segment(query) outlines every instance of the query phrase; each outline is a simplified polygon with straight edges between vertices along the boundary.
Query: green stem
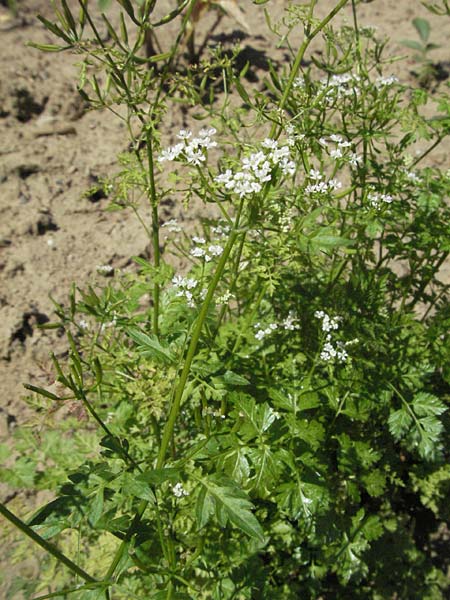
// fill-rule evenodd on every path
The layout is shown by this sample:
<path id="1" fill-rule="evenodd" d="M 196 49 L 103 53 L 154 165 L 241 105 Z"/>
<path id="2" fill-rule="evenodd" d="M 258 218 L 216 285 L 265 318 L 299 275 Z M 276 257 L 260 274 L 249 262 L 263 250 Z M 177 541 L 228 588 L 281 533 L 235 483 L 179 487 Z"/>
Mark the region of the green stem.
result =
<path id="1" fill-rule="evenodd" d="M 292 87 L 296 78 L 306 51 L 312 41 L 334 17 L 349 0 L 340 0 L 336 6 L 318 25 L 309 35 L 307 32 L 305 39 L 300 47 L 295 60 L 286 86 L 278 107 L 281 112 L 284 108 L 286 103 L 291 94 Z M 278 137 L 281 131 L 276 135 L 278 125 L 274 120 L 270 133 L 270 138 Z"/>
<path id="2" fill-rule="evenodd" d="M 29 526 L 23 521 L 7 509 L 4 504 L 0 503 L 0 513 L 16 527 L 29 537 L 36 543 L 52 555 L 60 562 L 67 566 L 70 570 L 87 582 L 92 583 L 98 581 L 87 573 L 72 561 L 53 545 L 38 534 Z"/>
<path id="3" fill-rule="evenodd" d="M 202 306 L 194 328 L 191 340 L 188 349 L 186 357 L 170 410 L 169 417 L 164 429 L 160 449 L 157 460 L 156 467 L 158 469 L 163 467 L 169 444 L 173 434 L 176 420 L 179 414 L 182 396 L 186 385 L 192 363 L 195 356 L 202 329 L 217 286 L 221 278 L 230 253 L 238 236 L 237 225 L 239 220 L 240 212 L 239 212 L 234 230 L 231 233 L 226 246 L 222 254 L 213 278 L 208 288 L 207 294 Z"/>
<path id="4" fill-rule="evenodd" d="M 159 222 L 158 207 L 158 203 L 155 184 L 153 154 L 152 135 L 150 131 L 147 134 L 147 152 L 150 188 L 150 200 L 152 215 L 152 234 L 153 256 L 153 261 L 157 277 L 158 275 L 160 264 Z M 157 337 L 159 334 L 159 317 L 160 295 L 160 286 L 157 280 L 153 288 L 153 332 Z"/>

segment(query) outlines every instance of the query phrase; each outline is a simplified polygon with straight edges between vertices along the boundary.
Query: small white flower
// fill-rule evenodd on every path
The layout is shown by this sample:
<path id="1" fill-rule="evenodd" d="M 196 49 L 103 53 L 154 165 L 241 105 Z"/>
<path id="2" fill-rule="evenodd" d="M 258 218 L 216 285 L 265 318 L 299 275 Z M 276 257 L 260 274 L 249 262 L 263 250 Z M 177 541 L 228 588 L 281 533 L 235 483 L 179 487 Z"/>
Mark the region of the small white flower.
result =
<path id="1" fill-rule="evenodd" d="M 332 179 L 328 181 L 328 187 L 333 190 L 336 190 L 342 188 L 342 182 L 336 179 Z"/>
<path id="2" fill-rule="evenodd" d="M 349 156 L 348 161 L 351 166 L 356 167 L 362 162 L 362 157 L 358 155 L 355 153 L 351 153 Z"/>
<path id="3" fill-rule="evenodd" d="M 338 148 L 330 151 L 330 157 L 334 159 L 337 159 L 342 157 L 343 156 L 342 152 L 340 148 Z"/>
<path id="4" fill-rule="evenodd" d="M 193 133 L 189 130 L 181 129 L 177 135 L 178 138 L 184 140 L 191 138 L 192 134 Z"/>
<path id="5" fill-rule="evenodd" d="M 312 169 L 309 172 L 309 178 L 313 180 L 319 181 L 319 180 L 323 179 L 323 175 L 320 171 Z"/>
<path id="6" fill-rule="evenodd" d="M 203 248 L 199 247 L 194 247 L 190 252 L 191 256 L 195 257 L 196 258 L 200 258 L 205 257 L 206 253 L 206 252 Z"/>
<path id="7" fill-rule="evenodd" d="M 218 257 L 216 256 L 220 256 L 223 252 L 223 247 L 219 245 L 216 244 L 216 245 L 213 244 L 208 246 L 208 252 L 212 255 Z"/>
<path id="8" fill-rule="evenodd" d="M 292 331 L 299 329 L 299 325 L 297 323 L 298 320 L 293 311 L 290 311 L 287 317 L 283 320 L 282 325 L 282 326 L 285 330 Z"/>
<path id="9" fill-rule="evenodd" d="M 213 127 L 209 128 L 202 128 L 199 133 L 199 137 L 204 139 L 209 138 L 217 133 L 217 130 Z"/>
<path id="10" fill-rule="evenodd" d="M 267 138 L 262 142 L 262 146 L 265 148 L 269 149 L 274 150 L 278 148 L 278 141 L 274 139 L 268 138 Z"/>
<path id="11" fill-rule="evenodd" d="M 178 498 L 184 497 L 189 495 L 189 492 L 186 491 L 181 483 L 178 483 L 173 486 L 171 486 L 173 495 Z"/>
<path id="12" fill-rule="evenodd" d="M 85 331 L 89 329 L 89 324 L 85 319 L 81 319 L 78 323 L 78 324 L 81 329 Z"/>
<path id="13" fill-rule="evenodd" d="M 192 241 L 196 244 L 205 244 L 206 242 L 205 238 L 201 237 L 193 236 Z"/>

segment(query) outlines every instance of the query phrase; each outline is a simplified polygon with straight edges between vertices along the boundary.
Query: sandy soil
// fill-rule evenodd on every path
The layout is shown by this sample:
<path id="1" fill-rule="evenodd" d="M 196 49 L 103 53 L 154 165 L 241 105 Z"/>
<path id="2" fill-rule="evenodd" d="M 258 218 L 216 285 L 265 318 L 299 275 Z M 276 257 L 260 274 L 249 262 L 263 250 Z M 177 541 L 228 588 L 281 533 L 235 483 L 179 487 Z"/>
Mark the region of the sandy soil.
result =
<path id="1" fill-rule="evenodd" d="M 49 352 L 63 352 L 64 345 L 53 333 L 39 330 L 36 325 L 53 319 L 53 306 L 50 296 L 59 302 L 66 302 L 71 283 L 75 281 L 80 287 L 100 278 L 95 267 L 108 264 L 118 269 L 127 268 L 133 255 L 149 256 L 149 245 L 146 235 L 132 214 L 106 212 L 108 198 L 86 192 L 100 179 L 117 169 L 116 155 L 127 147 L 127 134 L 120 122 L 108 112 L 88 112 L 76 90 L 77 70 L 74 66 L 77 57 L 69 53 L 44 54 L 25 45 L 27 41 L 50 43 L 55 42 L 35 17 L 38 12 L 51 19 L 52 9 L 48 0 L 19 0 L 19 16 L 13 17 L 0 0 L 0 355 L 0 441 L 8 438 L 14 428 L 22 422 L 26 413 L 22 383 L 29 382 L 41 385 L 49 382 Z M 380 33 L 392 38 L 392 54 L 404 55 L 410 52 L 399 44 L 400 39 L 418 39 L 410 20 L 417 16 L 428 18 L 432 28 L 432 41 L 442 46 L 431 55 L 442 67 L 443 86 L 449 70 L 448 42 L 450 30 L 450 20 L 430 15 L 418 0 L 374 0 L 360 5 L 361 24 L 378 26 Z M 251 59 L 254 86 L 260 87 L 267 68 L 267 57 L 282 65 L 286 58 L 284 49 L 276 49 L 274 39 L 266 24 L 262 8 L 254 6 L 249 0 L 241 3 L 250 32 L 243 31 L 231 17 L 224 17 L 210 42 L 223 40 L 227 43 L 240 36 L 246 58 Z M 185 216 L 177 205 L 162 206 L 162 218 L 183 217 L 192 229 L 201 212 L 201 207 Z M 165 136 L 169 143 L 180 126 L 189 124 L 189 115 L 172 113 L 169 122 L 165 123 Z M 393 63 L 392 71 L 404 81 L 412 79 L 410 62 Z M 267 5 L 276 18 L 289 3 L 284 0 L 273 0 Z M 214 19 L 209 15 L 201 25 L 197 39 L 200 44 Z M 440 149 L 430 159 L 441 167 L 446 161 L 445 149 Z M 323 14 L 335 4 L 334 0 L 320 0 L 318 12 Z M 169 27 L 168 42 L 178 25 L 176 21 Z M 342 16 L 350 22 L 350 9 Z"/>

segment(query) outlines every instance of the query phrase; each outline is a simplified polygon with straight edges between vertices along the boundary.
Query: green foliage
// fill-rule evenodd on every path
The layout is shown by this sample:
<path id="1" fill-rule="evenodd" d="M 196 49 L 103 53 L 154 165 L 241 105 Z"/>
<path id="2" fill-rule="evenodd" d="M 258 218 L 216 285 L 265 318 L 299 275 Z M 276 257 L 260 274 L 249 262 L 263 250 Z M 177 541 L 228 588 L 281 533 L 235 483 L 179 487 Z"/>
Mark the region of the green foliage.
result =
<path id="1" fill-rule="evenodd" d="M 449 132 L 449 97 L 431 98 L 426 90 L 411 90 L 386 73 L 385 46 L 370 29 L 331 26 L 342 0 L 322 22 L 314 16 L 314 5 L 289 7 L 281 23 L 270 25 L 294 56 L 288 68 L 271 68 L 264 91 L 252 90 L 232 61 L 217 51 L 205 61 L 205 73 L 220 72 L 225 93 L 204 99 L 205 81 L 196 68 L 175 70 L 177 43 L 162 61 L 160 73 L 142 53 L 154 2 L 118 2 L 125 11 L 107 46 L 97 37 L 86 2 L 77 21 L 63 2 L 57 24 L 43 23 L 66 44 L 84 55 L 79 90 L 93 107 L 110 109 L 122 117 L 130 134 L 129 152 L 120 156 L 120 171 L 103 183 L 114 196 L 110 210 L 133 210 L 152 243 L 152 261 L 136 258 L 136 270 L 106 278 L 85 290 L 72 289 L 66 307 L 55 303 L 56 326 L 67 338 L 67 359 L 54 361 L 56 386 L 49 389 L 27 385 L 42 410 L 77 411 L 77 418 L 50 419 L 40 434 L 31 428 L 18 432 L 16 449 L 0 475 L 12 488 L 51 490 L 53 499 L 18 528 L 29 535 L 28 527 L 69 556 L 64 569 L 52 545 L 35 592 L 82 598 L 146 599 L 379 598 L 444 599 L 448 590 L 445 559 L 437 558 L 431 549 L 448 511 L 449 323 L 448 287 L 438 275 L 449 254 L 449 175 L 423 161 Z M 205 220 L 192 238 L 175 221 L 161 222 L 158 205 L 168 197 L 182 198 L 187 211 L 193 197 L 215 204 L 220 218 Z M 207 125 L 201 132 L 179 131 L 177 145 L 164 149 L 159 128 L 167 112 L 180 104 L 196 104 L 195 117 Z M 183 273 L 175 273 L 160 252 L 161 235 L 188 265 Z M 301 25 L 306 37 L 294 53 L 290 33 Z M 322 54 L 309 53 L 310 41 L 322 35 Z M 422 21 L 417 30 L 427 44 L 429 30 Z M 103 68 L 102 90 L 93 67 Z M 84 573 L 75 577 L 72 559 Z M 417 143 L 426 148 L 420 156 L 414 152 Z M 182 16 L 181 35 L 188 20 Z"/>
<path id="2" fill-rule="evenodd" d="M 419 65 L 418 80 L 421 86 L 428 87 L 437 75 L 437 69 L 433 62 L 429 57 L 429 52 L 438 48 L 441 46 L 429 41 L 431 31 L 430 24 L 426 19 L 420 18 L 415 18 L 412 22 L 421 41 L 409 40 L 402 40 L 402 44 L 407 47 L 416 51 L 414 59 Z M 429 6 L 426 7 L 433 11 L 433 9 Z"/>

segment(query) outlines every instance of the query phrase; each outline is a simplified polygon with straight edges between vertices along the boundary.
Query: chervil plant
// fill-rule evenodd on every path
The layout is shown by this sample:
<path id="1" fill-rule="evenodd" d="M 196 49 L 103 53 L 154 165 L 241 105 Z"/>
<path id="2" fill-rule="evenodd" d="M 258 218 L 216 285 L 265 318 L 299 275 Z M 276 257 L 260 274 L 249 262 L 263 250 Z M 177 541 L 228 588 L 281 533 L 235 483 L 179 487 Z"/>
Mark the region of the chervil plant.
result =
<path id="1" fill-rule="evenodd" d="M 120 170 L 103 184 L 113 198 L 112 209 L 133 209 L 152 239 L 152 260 L 136 258 L 137 272 L 106 278 L 103 286 L 72 290 L 67 306 L 56 305 L 57 325 L 68 337 L 68 359 L 64 363 L 53 357 L 57 389 L 29 387 L 47 406 L 77 410 L 79 438 L 71 441 L 57 422 L 43 434 L 46 441 L 2 475 L 12 486 L 50 489 L 55 497 L 25 522 L 2 505 L 2 514 L 49 553 L 34 598 L 56 597 L 126 599 L 393 598 L 444 599 L 447 588 L 445 558 L 433 552 L 433 540 L 448 515 L 446 499 L 450 483 L 447 455 L 449 370 L 447 285 L 439 275 L 449 253 L 449 176 L 432 165 L 432 152 L 449 133 L 449 97 L 429 97 L 425 91 L 410 89 L 389 73 L 385 47 L 372 30 L 359 27 L 357 7 L 352 1 L 353 26 L 333 27 L 333 19 L 348 1 L 341 0 L 323 20 L 315 18 L 315 3 L 289 6 L 281 23 L 272 25 L 292 53 L 291 65 L 279 71 L 273 65 L 264 91 L 251 90 L 228 56 L 217 51 L 196 71 L 176 72 L 176 48 L 195 2 L 187 2 L 176 45 L 166 54 L 146 58 L 141 55 L 155 2 L 121 2 L 120 29 L 104 17 L 112 36 L 107 45 L 97 33 L 86 1 L 77 20 L 62 0 L 57 23 L 42 22 L 83 58 L 80 91 L 92 106 L 112 109 L 128 124 L 131 151 L 120 157 Z M 217 217 L 200 222 L 195 236 L 183 235 L 183 222 L 159 219 L 158 204 L 170 194 L 188 207 L 196 199 L 215 206 Z M 195 104 L 196 120 L 169 142 L 161 126 L 173 101 Z M 159 252 L 162 235 L 187 267 L 175 270 Z M 204 103 L 205 79 L 220 70 L 222 92 Z M 34 434 L 19 432 L 20 448 L 29 448 Z M 322 54 L 312 54 L 308 48 L 314 39 L 322 39 Z M 435 118 L 421 116 L 425 103 L 435 104 Z M 289 35 L 299 29 L 303 40 L 296 50 Z M 139 198 L 150 203 L 150 224 Z M 104 89 L 93 69 L 96 64 L 103 74 Z M 69 458 L 56 448 L 67 443 Z M 89 25 L 95 41 L 84 39 Z"/>

